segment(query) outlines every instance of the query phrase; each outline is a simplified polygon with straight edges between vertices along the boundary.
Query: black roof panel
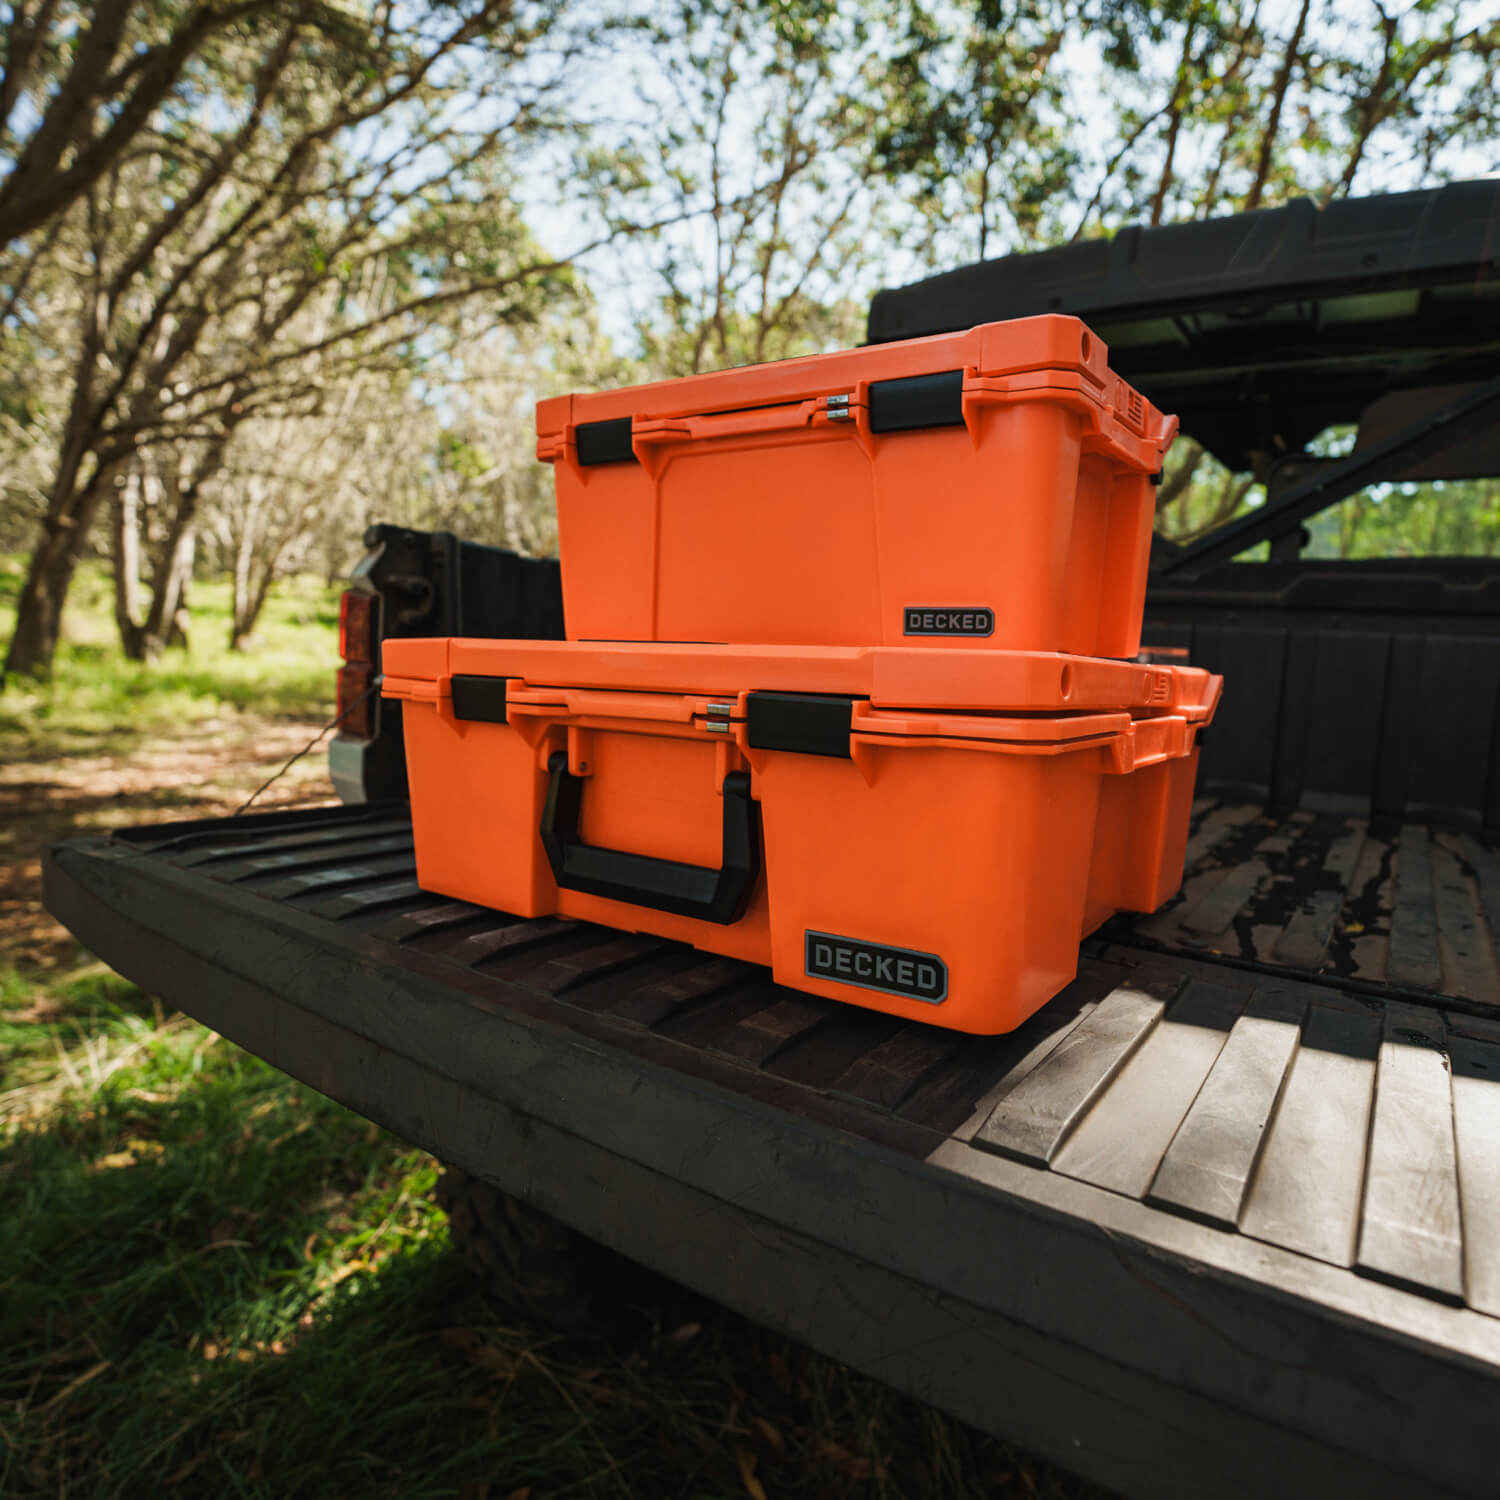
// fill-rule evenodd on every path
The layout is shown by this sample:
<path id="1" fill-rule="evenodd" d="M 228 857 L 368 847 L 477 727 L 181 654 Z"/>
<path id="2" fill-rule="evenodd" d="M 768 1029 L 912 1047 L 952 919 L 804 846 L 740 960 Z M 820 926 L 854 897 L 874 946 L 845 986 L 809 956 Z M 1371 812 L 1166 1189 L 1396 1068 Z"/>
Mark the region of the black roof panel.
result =
<path id="1" fill-rule="evenodd" d="M 1274 209 L 1153 228 L 1131 226 L 1113 237 L 972 265 L 874 296 L 867 329 L 871 343 L 915 337 L 1050 311 L 1081 316 L 1110 344 L 1112 365 L 1161 407 L 1178 412 L 1184 429 L 1234 469 L 1250 468 L 1253 454 L 1297 451 L 1326 426 L 1357 421 L 1365 405 L 1393 389 L 1475 380 L 1492 373 L 1500 353 L 1500 180 L 1480 180 L 1415 192 L 1339 201 L 1321 209 L 1305 198 Z"/>

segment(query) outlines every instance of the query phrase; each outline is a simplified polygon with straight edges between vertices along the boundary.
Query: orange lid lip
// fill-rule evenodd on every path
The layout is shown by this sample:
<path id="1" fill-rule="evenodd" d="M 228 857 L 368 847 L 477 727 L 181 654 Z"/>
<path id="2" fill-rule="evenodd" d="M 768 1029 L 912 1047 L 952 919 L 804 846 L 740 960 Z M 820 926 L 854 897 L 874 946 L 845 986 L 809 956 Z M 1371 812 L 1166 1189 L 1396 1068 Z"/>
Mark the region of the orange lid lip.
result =
<path id="1" fill-rule="evenodd" d="M 1044 315 L 1006 322 L 979 325 L 964 331 L 729 369 L 602 392 L 559 396 L 537 404 L 538 436 L 561 432 L 569 422 L 605 421 L 626 417 L 653 420 L 750 409 L 846 393 L 862 382 L 890 380 L 948 370 L 968 370 L 980 377 L 1000 377 L 1041 370 L 1069 371 L 1084 377 L 1087 386 L 1103 391 L 1118 382 L 1108 369 L 1108 347 L 1075 316 Z"/>
<path id="2" fill-rule="evenodd" d="M 872 707 L 987 712 L 1174 711 L 1200 720 L 1211 715 L 1221 682 L 1203 669 L 1069 656 L 1059 653 L 975 649 L 932 652 L 916 647 L 799 647 L 424 638 L 387 641 L 384 646 L 385 697 L 414 696 L 416 683 L 436 684 L 453 675 L 512 678 L 530 685 L 668 693 L 735 694 L 746 690 L 835 693 L 868 699 Z"/>

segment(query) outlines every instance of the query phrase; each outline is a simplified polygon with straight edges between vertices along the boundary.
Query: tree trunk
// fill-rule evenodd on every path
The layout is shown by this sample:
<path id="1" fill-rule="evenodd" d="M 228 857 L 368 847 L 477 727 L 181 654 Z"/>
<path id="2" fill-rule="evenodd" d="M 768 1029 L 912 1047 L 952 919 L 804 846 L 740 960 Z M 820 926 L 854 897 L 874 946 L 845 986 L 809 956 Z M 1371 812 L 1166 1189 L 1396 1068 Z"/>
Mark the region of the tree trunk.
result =
<path id="1" fill-rule="evenodd" d="M 15 627 L 4 664 L 4 672 L 48 676 L 59 639 L 63 607 L 82 549 L 104 491 L 103 483 L 109 476 L 97 470 L 79 485 L 88 454 L 89 409 L 86 385 L 81 379 L 74 391 L 47 510 L 19 600 Z M 87 332 L 80 367 L 94 357 Z"/>
<path id="2" fill-rule="evenodd" d="M 1177 461 L 1156 491 L 1155 513 L 1159 516 L 1170 506 L 1179 499 L 1191 484 L 1204 457 L 1204 449 L 1194 441 L 1187 439 L 1173 455 Z"/>
<path id="3" fill-rule="evenodd" d="M 153 597 L 144 628 L 147 653 L 154 654 L 169 644 L 186 644 L 186 589 L 190 579 L 195 549 L 195 527 L 200 489 L 221 466 L 230 434 L 227 430 L 216 437 L 187 483 L 174 463 L 169 463 L 163 478 L 171 513 L 165 535 L 155 555 L 152 575 Z"/>
<path id="4" fill-rule="evenodd" d="M 59 638 L 62 609 L 75 564 L 65 533 L 53 532 L 46 535 L 33 552 L 18 604 L 16 624 L 5 661 L 4 674 L 21 673 L 43 677 L 49 675 Z"/>
<path id="5" fill-rule="evenodd" d="M 140 509 L 142 478 L 140 464 L 135 463 L 122 483 L 115 484 L 112 506 L 112 550 L 115 617 L 124 653 L 128 658 L 139 660 L 142 655 L 142 632 L 140 622 Z"/>
<path id="6" fill-rule="evenodd" d="M 70 489 L 76 467 L 67 476 L 70 491 L 55 503 L 42 524 L 42 535 L 31 556 L 27 576 L 18 601 L 16 623 L 2 672 L 48 677 L 60 638 L 63 607 L 86 539 L 104 492 L 106 475 L 94 474 L 78 492 Z"/>
<path id="7" fill-rule="evenodd" d="M 1161 224 L 1167 196 L 1175 176 L 1175 158 L 1183 117 L 1192 80 L 1192 47 L 1198 23 L 1198 9 L 1194 7 L 1186 23 L 1178 68 L 1168 109 L 1168 126 L 1163 164 L 1151 206 L 1149 222 L 1153 227 Z"/>
<path id="8" fill-rule="evenodd" d="M 158 551 L 153 576 L 153 594 L 150 608 L 142 631 L 144 655 L 155 658 L 165 647 L 175 644 L 187 645 L 186 594 L 195 551 L 195 537 L 191 519 L 184 516 L 180 507 Z"/>
<path id="9" fill-rule="evenodd" d="M 285 517 L 279 527 L 273 530 L 263 525 L 264 513 L 256 506 L 247 514 L 244 547 L 244 596 L 236 605 L 231 635 L 231 649 L 242 650 L 247 647 L 274 583 L 283 575 L 288 551 L 296 542 L 307 511 Z M 251 524 L 260 526 L 259 549 L 262 554 L 258 577 L 256 573 Z M 235 589 L 239 592 L 238 578 Z"/>
<path id="10" fill-rule="evenodd" d="M 254 624 L 255 611 L 252 605 L 251 573 L 254 547 L 252 535 L 258 520 L 257 508 L 254 503 L 254 481 L 249 486 L 251 493 L 246 498 L 239 535 L 236 540 L 232 573 L 232 605 L 230 639 L 230 650 L 239 651 L 245 649 Z"/>
<path id="11" fill-rule="evenodd" d="M 257 586 L 247 596 L 241 609 L 236 610 L 231 629 L 231 649 L 235 651 L 246 650 L 265 603 L 274 572 L 268 568 Z"/>
<path id="12" fill-rule="evenodd" d="M 269 595 L 270 589 L 281 575 L 288 538 L 284 537 L 266 560 L 260 576 L 253 589 L 248 594 L 243 612 L 237 610 L 232 630 L 231 649 L 245 650 Z"/>
<path id="13" fill-rule="evenodd" d="M 1253 182 L 1243 206 L 1246 211 L 1259 208 L 1270 172 L 1283 109 L 1296 67 L 1300 59 L 1300 50 L 1312 0 L 1303 0 L 1291 39 L 1273 87 L 1270 115 L 1262 136 Z"/>
<path id="14" fill-rule="evenodd" d="M 186 650 L 190 645 L 191 608 L 190 594 L 196 555 L 196 529 L 191 526 L 185 534 L 179 547 L 174 570 L 175 597 L 172 601 L 172 611 L 169 617 L 165 642 L 168 647 L 180 647 Z"/>

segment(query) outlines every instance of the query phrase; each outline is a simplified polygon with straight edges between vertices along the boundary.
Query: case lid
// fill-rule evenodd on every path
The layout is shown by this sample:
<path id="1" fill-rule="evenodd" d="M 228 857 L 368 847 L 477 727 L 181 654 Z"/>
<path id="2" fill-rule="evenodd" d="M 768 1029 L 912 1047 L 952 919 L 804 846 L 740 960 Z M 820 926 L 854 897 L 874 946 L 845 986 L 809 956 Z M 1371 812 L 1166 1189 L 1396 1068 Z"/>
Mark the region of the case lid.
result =
<path id="1" fill-rule="evenodd" d="M 513 679 L 528 686 L 733 697 L 747 691 L 833 694 L 866 700 L 876 709 L 926 709 L 956 712 L 1075 712 L 1103 710 L 1133 714 L 1178 713 L 1200 721 L 1211 715 L 1223 680 L 1202 669 L 1035 652 L 984 649 L 932 651 L 905 647 L 798 647 L 427 638 L 390 640 L 383 644 L 384 696 L 432 701 L 448 694 L 452 676 Z"/>
<path id="2" fill-rule="evenodd" d="M 960 424 L 964 400 L 1028 396 L 1070 399 L 1117 420 L 1126 448 L 1131 435 L 1153 453 L 1139 460 L 1156 468 L 1177 426 L 1110 370 L 1106 345 L 1077 318 L 1049 315 L 981 325 L 959 332 L 732 369 L 607 391 L 548 398 L 537 405 L 538 458 L 556 462 L 569 447 L 584 466 L 629 460 L 634 456 L 633 439 L 674 434 L 660 425 L 731 413 L 748 426 L 806 425 L 816 419 L 848 420 L 856 409 L 867 412 L 872 433 Z M 775 408 L 791 408 L 795 423 L 775 414 Z M 682 436 L 709 436 L 683 429 Z"/>

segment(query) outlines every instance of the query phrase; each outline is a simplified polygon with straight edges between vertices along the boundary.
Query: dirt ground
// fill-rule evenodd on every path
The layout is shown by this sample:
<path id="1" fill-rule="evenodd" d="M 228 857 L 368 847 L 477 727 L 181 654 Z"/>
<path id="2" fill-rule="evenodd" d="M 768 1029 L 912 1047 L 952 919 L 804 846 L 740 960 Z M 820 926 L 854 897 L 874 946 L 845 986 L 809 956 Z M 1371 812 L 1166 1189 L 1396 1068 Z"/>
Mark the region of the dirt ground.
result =
<path id="1" fill-rule="evenodd" d="M 41 977 L 69 959 L 75 950 L 66 931 L 46 913 L 41 901 L 41 859 L 46 845 L 57 840 L 121 826 L 230 815 L 319 732 L 318 720 L 268 721 L 237 715 L 195 725 L 168 740 L 159 739 L 125 754 L 43 759 L 12 759 L 0 765 L 0 958 Z M 325 804 L 336 800 L 327 774 L 325 749 L 319 744 L 255 798 L 253 811 Z"/>

